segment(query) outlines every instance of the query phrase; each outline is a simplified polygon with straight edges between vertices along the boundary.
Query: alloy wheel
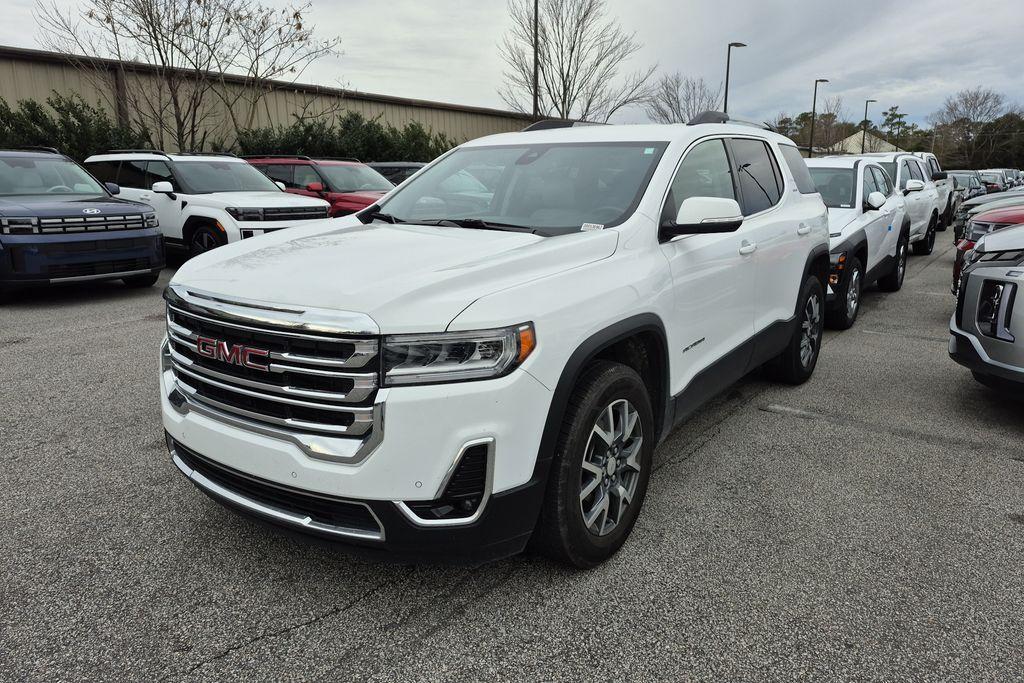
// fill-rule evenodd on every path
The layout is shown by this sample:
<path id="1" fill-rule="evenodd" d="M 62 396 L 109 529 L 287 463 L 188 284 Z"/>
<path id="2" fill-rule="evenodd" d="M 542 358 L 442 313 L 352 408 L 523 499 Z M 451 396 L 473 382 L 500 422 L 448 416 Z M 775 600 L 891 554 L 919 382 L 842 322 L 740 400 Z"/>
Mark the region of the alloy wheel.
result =
<path id="1" fill-rule="evenodd" d="M 901 287 L 906 273 L 907 252 L 907 247 L 906 242 L 902 241 L 898 245 L 897 260 L 898 258 L 897 267 L 897 275 L 899 284 Z"/>
<path id="2" fill-rule="evenodd" d="M 206 230 L 201 230 L 192 238 L 193 253 L 197 254 L 206 252 L 217 247 L 217 241 L 214 235 Z"/>
<path id="3" fill-rule="evenodd" d="M 850 276 L 850 281 L 847 288 L 846 304 L 847 308 L 847 314 L 850 319 L 855 317 L 858 309 L 861 291 L 861 277 L 859 269 L 854 269 Z"/>
<path id="4" fill-rule="evenodd" d="M 627 399 L 618 399 L 607 405 L 597 417 L 587 442 L 582 463 L 579 500 L 584 522 L 590 532 L 600 537 L 613 531 L 624 518 L 637 490 L 642 466 L 640 458 L 643 440 L 642 427 L 638 411 Z"/>
<path id="5" fill-rule="evenodd" d="M 802 332 L 800 344 L 800 361 L 804 368 L 809 368 L 816 354 L 821 334 L 821 303 L 819 297 L 816 293 L 810 296 L 806 302 L 801 323 Z"/>

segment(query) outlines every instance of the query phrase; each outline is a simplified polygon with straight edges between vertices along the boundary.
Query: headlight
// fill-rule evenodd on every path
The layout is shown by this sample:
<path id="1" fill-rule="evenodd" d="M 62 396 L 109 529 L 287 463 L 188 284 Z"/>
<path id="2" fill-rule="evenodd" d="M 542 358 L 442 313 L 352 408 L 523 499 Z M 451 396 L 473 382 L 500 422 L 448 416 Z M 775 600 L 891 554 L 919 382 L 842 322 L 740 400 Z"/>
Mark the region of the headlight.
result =
<path id="1" fill-rule="evenodd" d="M 534 350 L 536 341 L 532 322 L 505 328 L 460 332 L 414 335 L 395 335 L 385 337 L 383 358 L 384 386 L 409 385 L 488 379 L 505 375 L 522 363 Z"/>
<path id="2" fill-rule="evenodd" d="M 236 220 L 241 221 L 263 221 L 263 208 L 245 208 L 229 207 L 226 210 L 229 215 Z"/>
<path id="3" fill-rule="evenodd" d="M 149 228 L 154 228 L 159 226 L 159 222 L 155 213 L 147 213 L 143 216 L 144 218 L 145 226 Z"/>
<path id="4" fill-rule="evenodd" d="M 12 217 L 10 218 L 0 218 L 0 233 L 13 235 L 24 234 L 34 234 L 39 232 L 38 223 L 36 217 Z"/>

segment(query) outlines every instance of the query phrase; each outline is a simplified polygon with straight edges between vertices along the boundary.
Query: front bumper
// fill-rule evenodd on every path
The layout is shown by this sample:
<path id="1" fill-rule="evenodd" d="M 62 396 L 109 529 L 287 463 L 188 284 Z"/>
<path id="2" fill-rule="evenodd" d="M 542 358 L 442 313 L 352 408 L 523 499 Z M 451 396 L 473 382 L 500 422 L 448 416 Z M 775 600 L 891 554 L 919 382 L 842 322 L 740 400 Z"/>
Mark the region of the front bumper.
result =
<path id="1" fill-rule="evenodd" d="M 541 436 L 551 401 L 550 391 L 522 369 L 495 380 L 379 390 L 380 419 L 366 444 L 352 438 L 323 438 L 305 443 L 300 435 L 218 414 L 180 390 L 173 370 L 165 360 L 161 364 L 161 401 L 164 427 L 175 464 L 205 493 L 230 507 L 288 529 L 397 556 L 456 561 L 482 561 L 520 552 L 531 534 L 543 495 L 547 464 L 537 462 Z M 466 445 L 484 440 L 492 443 L 486 496 L 478 514 L 466 520 L 447 520 L 442 524 L 417 518 L 405 503 L 438 500 Z M 363 525 L 353 533 L 324 528 L 308 504 L 301 501 L 285 509 L 249 494 L 238 478 L 216 487 L 206 485 L 211 478 L 174 451 L 183 450 L 207 468 L 221 468 L 275 490 L 286 489 L 304 500 L 327 501 L 369 509 L 380 526 L 377 533 Z"/>
<path id="2" fill-rule="evenodd" d="M 949 346 L 948 351 L 951 358 L 961 365 L 977 373 L 997 377 L 1019 385 L 1024 391 L 1024 367 L 1018 368 L 996 361 L 989 356 L 982 345 L 976 337 L 956 328 L 955 323 L 951 322 Z"/>
<path id="3" fill-rule="evenodd" d="M 3 235 L 0 239 L 0 287 L 12 289 L 17 287 L 94 280 L 116 279 L 158 272 L 164 267 L 163 241 L 158 228 L 148 228 L 137 230 L 124 230 L 101 235 L 95 233 L 63 234 Z"/>

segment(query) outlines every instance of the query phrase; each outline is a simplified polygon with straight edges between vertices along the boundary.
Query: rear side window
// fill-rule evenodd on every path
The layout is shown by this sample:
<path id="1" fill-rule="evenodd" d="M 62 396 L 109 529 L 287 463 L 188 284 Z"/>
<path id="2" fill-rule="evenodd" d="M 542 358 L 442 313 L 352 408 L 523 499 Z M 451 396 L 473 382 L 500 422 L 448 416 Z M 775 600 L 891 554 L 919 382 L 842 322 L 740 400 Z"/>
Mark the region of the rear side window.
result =
<path id="1" fill-rule="evenodd" d="M 669 224 L 676 220 L 681 203 L 686 199 L 692 197 L 712 197 L 736 199 L 734 181 L 723 141 L 719 138 L 700 143 L 690 150 L 682 162 L 671 185 L 662 214 L 662 224 Z"/>
<path id="2" fill-rule="evenodd" d="M 779 145 L 783 157 L 793 176 L 800 193 L 807 194 L 815 194 L 817 190 L 802 156 L 796 147 L 789 145 Z"/>
<path id="3" fill-rule="evenodd" d="M 751 139 L 733 138 L 730 142 L 734 157 L 740 189 L 743 200 L 743 214 L 747 216 L 763 211 L 775 205 L 781 197 L 781 189 L 778 185 L 773 156 L 764 141 Z"/>
<path id="4" fill-rule="evenodd" d="M 100 161 L 87 163 L 85 166 L 100 182 L 118 183 L 118 173 L 120 162 L 116 161 Z"/>

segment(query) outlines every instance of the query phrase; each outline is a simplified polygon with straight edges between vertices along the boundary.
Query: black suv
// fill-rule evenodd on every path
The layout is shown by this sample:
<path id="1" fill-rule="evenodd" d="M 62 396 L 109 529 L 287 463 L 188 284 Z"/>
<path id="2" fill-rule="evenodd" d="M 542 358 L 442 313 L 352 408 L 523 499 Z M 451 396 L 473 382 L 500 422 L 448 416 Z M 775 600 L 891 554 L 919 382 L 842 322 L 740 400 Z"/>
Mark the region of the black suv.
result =
<path id="1" fill-rule="evenodd" d="M 148 205 L 115 198 L 120 190 L 114 183 L 102 184 L 77 163 L 53 149 L 34 148 L 30 150 L 0 150 L 0 294 L 25 286 L 91 280 L 120 279 L 130 287 L 147 287 L 155 284 L 164 265 L 163 244 L 154 210 Z"/>

